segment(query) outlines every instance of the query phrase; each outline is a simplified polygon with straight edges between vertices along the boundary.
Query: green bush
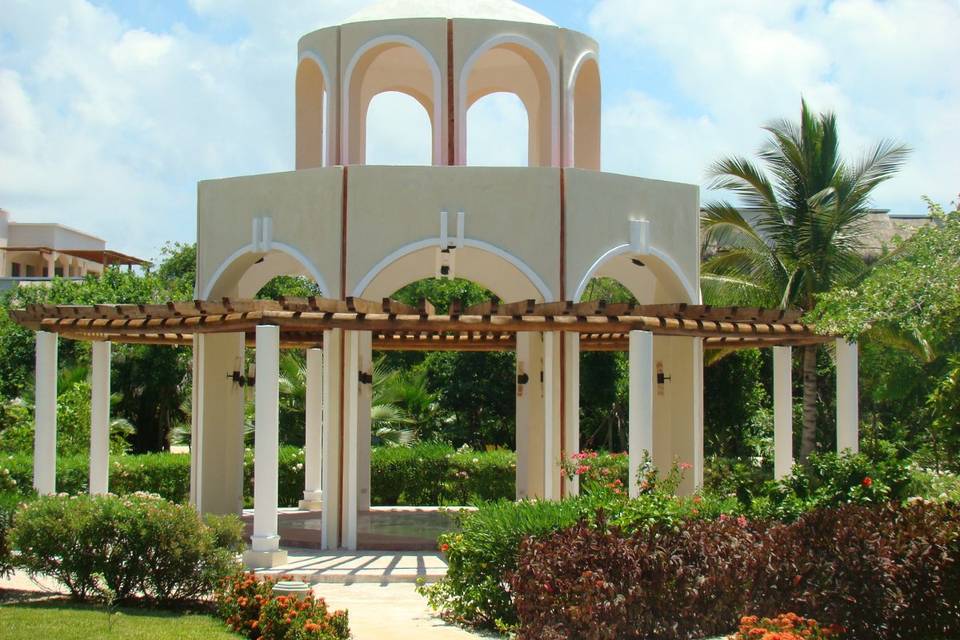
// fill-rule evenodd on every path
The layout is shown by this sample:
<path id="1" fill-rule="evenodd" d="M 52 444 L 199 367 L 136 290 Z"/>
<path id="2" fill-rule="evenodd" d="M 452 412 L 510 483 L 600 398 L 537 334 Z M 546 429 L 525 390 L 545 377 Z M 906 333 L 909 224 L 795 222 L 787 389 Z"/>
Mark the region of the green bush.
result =
<path id="1" fill-rule="evenodd" d="M 0 492 L 0 578 L 8 576 L 14 569 L 9 538 L 9 531 L 12 525 L 13 519 L 13 515 L 19 504 L 21 497 L 17 494 Z"/>
<path id="2" fill-rule="evenodd" d="M 208 594 L 219 581 L 237 570 L 236 554 L 242 549 L 241 526 L 235 515 L 204 520 L 190 507 L 174 504 L 154 495 L 136 493 L 126 496 L 45 496 L 23 506 L 16 514 L 10 537 L 13 546 L 19 553 L 15 563 L 32 574 L 43 574 L 59 580 L 76 599 L 102 595 L 114 600 L 125 600 L 139 594 L 164 602 L 193 600 Z"/>

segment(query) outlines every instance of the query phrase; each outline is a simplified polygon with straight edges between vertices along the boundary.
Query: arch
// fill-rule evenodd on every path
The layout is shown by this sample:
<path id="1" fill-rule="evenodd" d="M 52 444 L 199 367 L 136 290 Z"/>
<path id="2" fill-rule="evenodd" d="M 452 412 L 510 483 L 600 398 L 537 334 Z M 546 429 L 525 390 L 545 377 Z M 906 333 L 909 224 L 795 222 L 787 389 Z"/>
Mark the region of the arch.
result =
<path id="1" fill-rule="evenodd" d="M 295 80 L 296 104 L 296 170 L 329 165 L 330 154 L 331 110 L 329 106 L 330 75 L 326 65 L 319 55 L 311 51 L 303 51 L 299 58 Z"/>
<path id="2" fill-rule="evenodd" d="M 472 132 L 495 119 L 498 131 L 507 134 L 499 139 L 490 139 L 486 145 L 472 144 L 467 150 L 467 164 L 474 166 L 529 166 L 529 116 L 526 106 L 516 94 L 503 92 L 488 94 L 474 102 L 467 112 L 467 133 L 470 140 Z M 514 117 L 515 108 L 519 108 L 519 123 Z M 489 113 L 489 109 L 496 109 L 496 114 Z M 522 135 L 513 135 L 520 132 L 522 127 Z"/>
<path id="3" fill-rule="evenodd" d="M 258 250 L 252 243 L 238 249 L 223 261 L 213 273 L 200 293 L 199 298 L 205 300 L 222 297 L 235 288 L 242 288 L 241 297 L 252 297 L 264 284 L 277 275 L 306 275 L 312 277 L 323 292 L 327 293 L 331 291 L 321 273 L 309 258 L 298 249 L 288 244 L 274 241 L 270 245 L 269 251 Z M 252 274 L 250 269 L 257 269 Z M 291 270 L 299 272 L 291 274 Z M 242 281 L 246 276 L 247 282 Z"/>
<path id="4" fill-rule="evenodd" d="M 540 276 L 528 265 L 518 258 L 496 246 L 480 240 L 464 238 L 462 248 L 457 249 L 456 266 L 456 275 L 480 284 L 505 300 L 515 300 L 531 298 L 547 301 L 553 300 L 552 291 Z M 436 275 L 436 253 L 441 245 L 441 238 L 428 238 L 399 248 L 379 261 L 355 285 L 352 295 L 359 297 L 381 298 L 412 282 Z"/>
<path id="5" fill-rule="evenodd" d="M 482 44 L 470 55 L 461 70 L 458 86 L 457 127 L 458 164 L 465 164 L 467 155 L 466 113 L 472 103 L 490 93 L 505 91 L 518 95 L 527 108 L 529 119 L 529 165 L 534 166 L 559 166 L 558 76 L 557 67 L 544 48 L 530 38 L 514 34 L 494 36 Z M 502 72 L 502 68 L 487 70 L 487 85 L 478 87 L 471 93 L 470 81 L 480 61 L 492 54 L 510 66 L 525 71 L 520 77 L 508 78 Z"/>
<path id="6" fill-rule="evenodd" d="M 381 92 L 373 97 L 368 107 L 365 120 L 366 139 L 365 158 L 368 164 L 422 166 L 432 164 L 432 146 L 430 142 L 430 132 L 432 125 L 425 103 L 403 92 Z M 394 144 L 371 144 L 371 140 L 382 142 L 389 141 Z M 385 122 L 384 115 L 392 116 L 390 123 Z"/>
<path id="7" fill-rule="evenodd" d="M 343 85 L 341 136 L 343 157 L 342 164 L 363 164 L 365 148 L 365 124 L 367 108 L 375 95 L 386 91 L 396 91 L 408 94 L 422 103 L 430 116 L 432 131 L 432 148 L 433 164 L 440 164 L 442 157 L 442 78 L 439 66 L 432 54 L 418 41 L 408 36 L 396 34 L 377 37 L 366 43 L 356 51 L 346 68 Z M 429 78 L 423 78 L 422 69 L 415 69 L 418 62 L 422 62 Z M 381 55 L 391 51 L 388 63 Z M 373 83 L 367 87 L 368 80 Z"/>
<path id="8" fill-rule="evenodd" d="M 602 102 L 601 81 L 598 57 L 594 51 L 586 51 L 580 55 L 574 64 L 567 89 L 567 118 L 565 154 L 565 165 L 573 167 L 600 171 L 601 166 L 601 106 Z"/>
<path id="9" fill-rule="evenodd" d="M 579 302 L 590 280 L 599 275 L 606 275 L 604 271 L 614 271 L 611 276 L 629 289 L 641 304 L 659 302 L 684 302 L 698 305 L 701 301 L 699 288 L 694 286 L 684 274 L 678 263 L 668 254 L 652 246 L 640 257 L 653 278 L 645 277 L 646 282 L 635 276 L 625 276 L 620 273 L 631 267 L 636 268 L 631 259 L 636 255 L 628 242 L 612 248 L 603 254 L 594 262 L 581 279 L 576 289 L 573 300 Z M 665 287 L 671 300 L 654 300 L 656 293 L 648 287 L 657 284 Z M 644 285 L 648 285 L 647 289 L 640 289 Z"/>

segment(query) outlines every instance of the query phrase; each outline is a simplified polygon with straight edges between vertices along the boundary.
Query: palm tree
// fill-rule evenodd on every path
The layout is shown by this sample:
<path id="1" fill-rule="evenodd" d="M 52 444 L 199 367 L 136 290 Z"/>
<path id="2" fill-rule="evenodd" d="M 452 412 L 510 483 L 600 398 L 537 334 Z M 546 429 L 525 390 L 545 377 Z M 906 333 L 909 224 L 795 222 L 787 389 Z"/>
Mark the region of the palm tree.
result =
<path id="1" fill-rule="evenodd" d="M 702 264 L 703 293 L 711 302 L 725 304 L 757 304 L 783 308 L 797 306 L 809 312 L 816 304 L 818 295 L 838 286 L 852 284 L 866 272 L 862 246 L 870 195 L 875 187 L 894 176 L 910 152 L 905 146 L 889 141 L 880 142 L 856 164 L 844 163 L 839 154 L 837 123 L 834 113 L 813 114 L 803 100 L 800 124 L 781 119 L 764 127 L 770 136 L 758 153 L 762 167 L 742 157 L 725 158 L 710 166 L 711 188 L 731 191 L 740 198 L 742 209 L 721 200 L 707 205 L 701 218 L 705 245 L 716 252 Z M 800 454 L 803 461 L 816 446 L 817 345 L 803 347 L 803 431 Z"/>

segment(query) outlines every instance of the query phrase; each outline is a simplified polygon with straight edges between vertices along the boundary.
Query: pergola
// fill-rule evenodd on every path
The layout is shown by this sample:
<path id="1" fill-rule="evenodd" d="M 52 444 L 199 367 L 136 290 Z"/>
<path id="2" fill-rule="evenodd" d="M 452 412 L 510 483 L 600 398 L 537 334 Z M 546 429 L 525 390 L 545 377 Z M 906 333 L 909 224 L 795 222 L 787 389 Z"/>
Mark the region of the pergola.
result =
<path id="1" fill-rule="evenodd" d="M 777 478 L 787 474 L 792 464 L 792 392 L 790 347 L 836 341 L 838 356 L 838 450 L 857 449 L 857 344 L 818 333 L 800 319 L 801 311 L 680 304 L 645 305 L 599 301 L 535 303 L 532 299 L 509 303 L 493 300 L 469 307 L 455 302 L 447 314 L 439 314 L 427 300 L 413 306 L 389 299 L 374 301 L 349 297 L 343 300 L 320 298 L 284 298 L 277 300 L 233 300 L 78 306 L 33 305 L 10 313 L 17 323 L 37 331 L 36 427 L 34 485 L 42 494 L 55 491 L 57 337 L 93 342 L 90 492 L 107 492 L 110 377 L 110 346 L 112 342 L 179 346 L 192 345 L 198 335 L 223 333 L 244 334 L 247 345 L 256 348 L 256 368 L 253 378 L 240 369 L 232 375 L 243 384 L 255 383 L 256 416 L 254 523 L 254 537 L 273 539 L 277 536 L 277 451 L 278 443 L 279 353 L 281 349 L 307 349 L 307 386 L 318 384 L 323 370 L 323 351 L 329 340 L 331 349 L 345 348 L 331 342 L 339 336 L 367 336 L 374 350 L 415 350 L 504 351 L 517 349 L 518 336 L 537 331 L 575 335 L 581 351 L 624 351 L 629 353 L 629 444 L 631 492 L 637 493 L 636 477 L 642 454 L 653 449 L 653 398 L 661 373 L 654 368 L 653 335 L 698 337 L 706 349 L 774 348 L 775 466 Z M 305 451 L 306 480 L 305 497 L 321 495 L 321 437 L 317 430 L 308 429 Z M 343 372 L 342 383 L 360 388 L 373 380 L 354 360 L 353 370 Z M 356 433 L 340 421 L 335 440 L 346 447 L 360 448 Z M 315 405 L 307 410 L 317 415 L 323 410 Z M 526 383 L 518 374 L 518 386 Z"/>

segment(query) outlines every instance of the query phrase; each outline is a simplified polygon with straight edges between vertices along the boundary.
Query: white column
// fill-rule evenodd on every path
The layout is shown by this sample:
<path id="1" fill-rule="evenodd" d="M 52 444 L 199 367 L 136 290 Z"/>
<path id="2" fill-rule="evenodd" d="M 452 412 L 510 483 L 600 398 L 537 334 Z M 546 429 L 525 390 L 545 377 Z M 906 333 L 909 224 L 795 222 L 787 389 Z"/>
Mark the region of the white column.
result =
<path id="1" fill-rule="evenodd" d="M 793 423 L 792 370 L 792 347 L 773 347 L 773 376 L 774 426 L 774 477 L 778 480 L 790 475 L 793 464 Z"/>
<path id="2" fill-rule="evenodd" d="M 280 539 L 277 528 L 278 502 L 279 393 L 279 327 L 271 325 L 257 325 L 256 330 L 256 349 L 254 483 L 254 517 L 251 550 L 244 554 L 244 560 L 248 567 L 273 567 L 286 562 L 286 552 L 279 549 Z"/>
<path id="3" fill-rule="evenodd" d="M 846 450 L 856 454 L 859 450 L 859 392 L 858 369 L 858 346 L 856 342 L 849 342 L 842 337 L 836 340 L 837 420 L 837 450 L 841 453 Z"/>
<path id="4" fill-rule="evenodd" d="M 343 538 L 341 544 L 344 549 L 353 550 L 357 548 L 358 468 L 358 448 L 360 381 L 359 383 L 360 365 L 359 351 L 360 345 L 360 331 L 345 331 L 344 412 L 345 410 L 343 476 L 344 480 L 343 499 Z"/>
<path id="5" fill-rule="evenodd" d="M 562 337 L 560 332 L 543 332 L 543 339 L 543 417 L 544 430 L 543 451 L 544 487 L 543 498 L 549 500 L 558 500 L 560 496 L 561 469 L 560 464 L 560 395 L 559 373 L 560 361 L 560 341 Z"/>
<path id="6" fill-rule="evenodd" d="M 56 333 L 38 331 L 36 335 L 35 432 L 34 459 L 34 488 L 40 495 L 56 493 L 56 442 L 57 420 L 57 395 L 58 337 Z"/>
<path id="7" fill-rule="evenodd" d="M 693 478 L 694 492 L 703 489 L 704 477 L 704 383 L 704 350 L 702 337 L 694 337 L 693 342 L 693 389 L 694 397 L 693 407 L 694 411 L 693 418 L 694 423 L 693 452 Z"/>
<path id="8" fill-rule="evenodd" d="M 305 472 L 304 497 L 299 505 L 300 509 L 319 511 L 322 507 L 322 462 L 323 448 L 322 444 L 323 432 L 323 372 L 324 366 L 322 349 L 307 349 L 306 354 L 306 379 L 304 468 Z"/>
<path id="9" fill-rule="evenodd" d="M 573 332 L 565 332 L 564 337 L 565 342 L 564 351 L 564 383 L 565 387 L 564 396 L 564 438 L 565 450 L 563 454 L 568 462 L 574 454 L 579 453 L 580 427 L 579 419 L 580 405 L 580 334 Z M 574 496 L 579 495 L 579 478 L 575 476 L 567 484 L 567 495 Z"/>
<path id="10" fill-rule="evenodd" d="M 629 433 L 628 437 L 629 451 L 629 493 L 632 498 L 639 494 L 638 474 L 641 460 L 646 451 L 652 460 L 653 452 L 653 398 L 654 390 L 653 367 L 653 334 L 645 331 L 631 331 L 629 335 Z"/>
<path id="11" fill-rule="evenodd" d="M 371 502 L 371 459 L 372 397 L 373 385 L 365 383 L 358 386 L 357 450 L 357 510 L 362 511 L 369 511 Z M 372 350 L 372 332 L 364 331 L 358 336 L 358 364 L 359 372 L 372 377 L 373 373 Z"/>
<path id="12" fill-rule="evenodd" d="M 516 393 L 516 495 L 518 500 L 529 498 L 542 498 L 544 494 L 543 482 L 544 474 L 543 460 L 544 438 L 544 418 L 543 351 L 543 343 L 542 334 L 538 332 L 517 332 L 516 337 L 516 372 L 517 376 Z"/>
<path id="13" fill-rule="evenodd" d="M 323 442 L 322 485 L 324 492 L 321 525 L 321 548 L 325 550 L 337 549 L 340 545 L 342 476 L 341 443 L 342 400 L 341 385 L 343 370 L 342 329 L 324 330 L 323 345 L 324 349 L 323 368 Z"/>
<path id="14" fill-rule="evenodd" d="M 92 355 L 91 386 L 91 431 L 89 473 L 89 493 L 94 494 L 104 494 L 108 492 L 109 480 L 110 399 L 111 343 L 107 341 L 97 341 L 91 343 Z"/>

